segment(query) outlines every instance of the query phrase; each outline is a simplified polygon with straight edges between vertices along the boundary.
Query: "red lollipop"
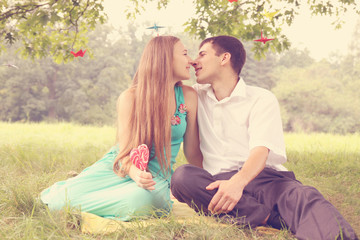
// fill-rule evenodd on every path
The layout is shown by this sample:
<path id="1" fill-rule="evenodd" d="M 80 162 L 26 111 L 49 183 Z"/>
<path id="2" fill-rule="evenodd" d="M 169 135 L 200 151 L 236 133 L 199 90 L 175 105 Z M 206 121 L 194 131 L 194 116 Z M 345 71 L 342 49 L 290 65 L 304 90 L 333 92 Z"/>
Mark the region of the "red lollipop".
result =
<path id="1" fill-rule="evenodd" d="M 147 167 L 149 159 L 149 150 L 147 146 L 148 145 L 142 144 L 136 148 L 132 149 L 130 153 L 130 158 L 133 164 L 138 168 L 143 171 L 145 171 Z"/>

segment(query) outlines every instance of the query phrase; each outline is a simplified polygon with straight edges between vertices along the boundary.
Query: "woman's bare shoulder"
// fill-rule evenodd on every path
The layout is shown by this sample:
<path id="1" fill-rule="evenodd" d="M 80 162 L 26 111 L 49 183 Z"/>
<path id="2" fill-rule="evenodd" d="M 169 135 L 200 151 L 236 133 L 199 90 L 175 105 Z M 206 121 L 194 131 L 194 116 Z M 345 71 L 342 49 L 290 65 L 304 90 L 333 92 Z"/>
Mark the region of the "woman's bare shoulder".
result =
<path id="1" fill-rule="evenodd" d="M 194 100 L 194 98 L 197 99 L 197 93 L 191 86 L 183 85 L 182 86 L 184 97 L 186 99 Z"/>
<path id="2" fill-rule="evenodd" d="M 183 91 L 184 99 L 186 105 L 188 109 L 188 110 L 192 111 L 196 111 L 197 107 L 198 98 L 197 92 L 190 86 L 183 85 L 182 87 Z"/>
<path id="3" fill-rule="evenodd" d="M 121 93 L 117 101 L 117 108 L 127 108 L 132 107 L 133 103 L 134 103 L 135 95 L 135 89 L 131 88 L 129 88 L 127 89 Z"/>
<path id="4" fill-rule="evenodd" d="M 135 96 L 135 89 L 131 88 L 129 88 L 127 89 L 121 93 L 119 97 L 118 98 L 118 102 L 123 101 L 127 102 L 133 100 L 134 100 Z"/>

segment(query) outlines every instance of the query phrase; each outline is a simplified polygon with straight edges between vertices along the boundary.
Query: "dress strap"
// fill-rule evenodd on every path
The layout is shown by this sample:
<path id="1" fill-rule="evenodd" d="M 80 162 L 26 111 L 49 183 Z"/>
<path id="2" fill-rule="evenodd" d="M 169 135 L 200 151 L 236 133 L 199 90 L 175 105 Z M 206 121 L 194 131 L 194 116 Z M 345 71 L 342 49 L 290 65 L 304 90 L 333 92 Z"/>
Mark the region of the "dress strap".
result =
<path id="1" fill-rule="evenodd" d="M 177 109 L 176 111 L 178 111 L 180 104 L 184 104 L 184 97 L 183 93 L 182 86 L 178 86 L 176 85 L 174 90 L 175 92 L 176 106 L 177 106 L 176 110 Z"/>

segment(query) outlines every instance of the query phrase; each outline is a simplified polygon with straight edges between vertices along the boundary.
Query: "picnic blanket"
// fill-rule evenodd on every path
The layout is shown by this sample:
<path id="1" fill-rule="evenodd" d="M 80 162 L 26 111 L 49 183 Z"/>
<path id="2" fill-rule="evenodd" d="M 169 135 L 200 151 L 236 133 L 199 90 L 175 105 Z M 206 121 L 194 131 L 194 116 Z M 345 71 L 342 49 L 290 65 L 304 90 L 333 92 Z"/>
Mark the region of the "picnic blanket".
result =
<path id="1" fill-rule="evenodd" d="M 127 222 L 111 219 L 103 218 L 93 214 L 85 212 L 82 212 L 81 215 L 82 220 L 81 229 L 82 233 L 95 234 L 108 234 L 123 230 L 129 228 L 138 227 L 140 223 L 143 227 L 150 225 L 157 223 L 158 219 L 151 219 L 140 221 L 133 221 Z M 211 225 L 219 226 L 219 224 L 227 225 L 223 223 L 218 223 L 215 218 L 212 217 L 200 216 L 192 209 L 185 204 L 173 199 L 174 203 L 173 204 L 172 216 L 179 222 L 203 221 Z M 267 227 L 257 227 L 256 230 L 266 234 L 275 234 L 279 232 L 279 230 Z"/>

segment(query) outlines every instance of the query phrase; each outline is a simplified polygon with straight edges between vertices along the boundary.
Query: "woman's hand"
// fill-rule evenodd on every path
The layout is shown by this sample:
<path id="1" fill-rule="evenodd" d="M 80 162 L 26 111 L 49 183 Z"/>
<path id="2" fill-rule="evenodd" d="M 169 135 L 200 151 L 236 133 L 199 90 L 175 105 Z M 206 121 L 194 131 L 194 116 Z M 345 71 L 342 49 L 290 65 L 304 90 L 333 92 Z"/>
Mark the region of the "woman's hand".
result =
<path id="1" fill-rule="evenodd" d="M 129 176 L 135 181 L 138 186 L 147 190 L 155 190 L 155 186 L 156 182 L 153 180 L 152 176 L 153 175 L 149 172 L 142 171 L 133 165 L 131 165 L 129 172 Z"/>

